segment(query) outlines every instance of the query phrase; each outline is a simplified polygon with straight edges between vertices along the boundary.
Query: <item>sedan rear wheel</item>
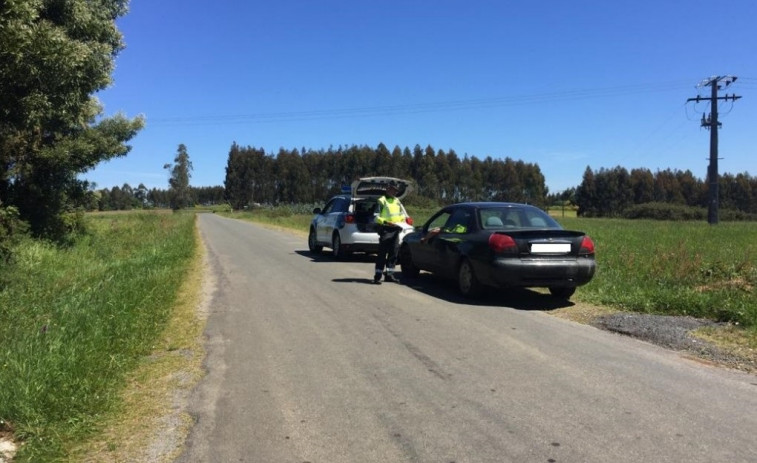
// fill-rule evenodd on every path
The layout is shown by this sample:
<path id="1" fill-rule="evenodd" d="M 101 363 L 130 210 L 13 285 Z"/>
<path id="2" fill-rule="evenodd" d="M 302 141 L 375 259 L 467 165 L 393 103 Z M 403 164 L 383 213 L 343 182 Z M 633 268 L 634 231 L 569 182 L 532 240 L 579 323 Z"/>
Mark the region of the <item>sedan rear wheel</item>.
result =
<path id="1" fill-rule="evenodd" d="M 321 252 L 323 248 L 323 246 L 317 244 L 315 228 L 311 228 L 309 233 L 308 240 L 308 245 L 310 252 L 315 253 L 317 253 L 316 254 Z"/>
<path id="2" fill-rule="evenodd" d="M 403 245 L 400 250 L 400 264 L 402 269 L 402 273 L 403 277 L 415 278 L 419 276 L 420 269 L 415 266 L 413 262 L 411 253 L 410 249 L 408 245 Z"/>
<path id="3" fill-rule="evenodd" d="M 464 259 L 460 265 L 458 273 L 458 283 L 459 289 L 464 296 L 469 297 L 474 297 L 479 295 L 482 291 L 482 286 L 475 275 L 472 265 L 468 259 Z"/>
<path id="4" fill-rule="evenodd" d="M 549 290 L 551 295 L 554 297 L 567 300 L 575 293 L 576 289 L 575 287 L 550 287 Z"/>

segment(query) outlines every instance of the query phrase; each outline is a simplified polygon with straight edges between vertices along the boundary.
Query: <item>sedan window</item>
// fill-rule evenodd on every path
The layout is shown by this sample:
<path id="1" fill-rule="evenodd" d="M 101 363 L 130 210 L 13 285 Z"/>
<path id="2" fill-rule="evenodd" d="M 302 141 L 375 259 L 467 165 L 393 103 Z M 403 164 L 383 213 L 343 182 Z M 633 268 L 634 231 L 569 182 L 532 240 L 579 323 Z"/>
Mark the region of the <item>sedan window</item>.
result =
<path id="1" fill-rule="evenodd" d="M 518 210 L 511 210 L 506 214 L 504 218 L 503 223 L 506 228 L 521 227 L 522 225 L 521 214 L 522 216 L 522 211 Z"/>
<path id="2" fill-rule="evenodd" d="M 455 233 L 464 233 L 471 230 L 472 215 L 470 211 L 466 209 L 456 209 L 444 226 L 444 231 Z"/>
<path id="3" fill-rule="evenodd" d="M 514 228 L 520 226 L 520 209 L 512 208 L 491 208 L 479 210 L 479 216 L 483 229 L 491 229 Z"/>
<path id="4" fill-rule="evenodd" d="M 525 210 L 526 225 L 527 227 L 538 228 L 561 229 L 562 227 L 553 219 L 547 214 L 537 208 L 532 210 Z"/>
<path id="5" fill-rule="evenodd" d="M 427 226 L 427 231 L 432 229 L 437 228 L 441 229 L 448 221 L 450 219 L 451 213 L 447 211 L 443 211 L 435 217 L 431 219 Z"/>
<path id="6" fill-rule="evenodd" d="M 502 228 L 504 225 L 503 221 L 497 216 L 489 216 L 484 222 L 484 228 L 486 229 L 495 228 Z"/>
<path id="7" fill-rule="evenodd" d="M 558 223 L 547 214 L 540 209 L 528 206 L 520 207 L 505 207 L 481 209 L 479 212 L 480 221 L 484 229 L 520 228 L 559 229 L 563 228 Z"/>

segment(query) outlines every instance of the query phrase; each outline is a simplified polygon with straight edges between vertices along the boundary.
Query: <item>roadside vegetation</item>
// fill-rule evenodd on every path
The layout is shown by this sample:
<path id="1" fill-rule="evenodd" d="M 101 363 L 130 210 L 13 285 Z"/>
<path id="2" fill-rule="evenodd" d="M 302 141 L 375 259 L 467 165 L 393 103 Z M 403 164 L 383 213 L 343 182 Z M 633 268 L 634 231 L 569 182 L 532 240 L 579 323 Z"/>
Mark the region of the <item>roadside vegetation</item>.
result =
<path id="1" fill-rule="evenodd" d="M 170 351 L 182 348 L 180 341 L 158 346 L 196 251 L 194 213 L 135 212 L 124 214 L 103 214 L 86 216 L 88 232 L 69 247 L 59 247 L 29 238 L 15 246 L 12 261 L 0 268 L 0 401 L 0 433 L 11 433 L 20 445 L 15 461 L 65 461 L 73 448 L 97 433 L 108 416 L 119 411 L 127 376 L 157 347 Z"/>
<path id="2" fill-rule="evenodd" d="M 594 239 L 597 249 L 598 273 L 593 281 L 579 290 L 580 299 L 590 302 L 638 312 L 669 315 L 687 315 L 736 324 L 757 331 L 757 294 L 754 289 L 757 284 L 757 243 L 754 239 L 754 224 L 747 222 L 722 222 L 714 227 L 703 222 L 683 222 L 640 220 L 563 218 L 558 220 L 567 228 L 584 230 Z"/>

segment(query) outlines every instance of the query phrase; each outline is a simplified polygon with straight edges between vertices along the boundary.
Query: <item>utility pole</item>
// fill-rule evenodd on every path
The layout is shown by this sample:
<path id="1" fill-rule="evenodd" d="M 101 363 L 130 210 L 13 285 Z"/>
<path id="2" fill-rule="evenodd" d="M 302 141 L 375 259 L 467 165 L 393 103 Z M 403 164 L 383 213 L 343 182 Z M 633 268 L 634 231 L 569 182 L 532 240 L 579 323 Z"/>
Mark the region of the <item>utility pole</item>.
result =
<path id="1" fill-rule="evenodd" d="M 722 125 L 718 120 L 718 100 L 733 101 L 742 98 L 734 94 L 718 97 L 718 90 L 726 88 L 731 84 L 737 80 L 737 76 L 713 76 L 701 82 L 696 88 L 711 86 L 711 97 L 705 97 L 698 96 L 695 98 L 689 98 L 687 102 L 693 101 L 697 102 L 710 100 L 711 106 L 711 112 L 709 116 L 702 115 L 701 126 L 710 129 L 710 153 L 708 171 L 708 180 L 709 184 L 708 197 L 708 223 L 712 225 L 718 223 L 719 194 L 718 187 L 719 178 L 718 167 L 718 128 Z"/>

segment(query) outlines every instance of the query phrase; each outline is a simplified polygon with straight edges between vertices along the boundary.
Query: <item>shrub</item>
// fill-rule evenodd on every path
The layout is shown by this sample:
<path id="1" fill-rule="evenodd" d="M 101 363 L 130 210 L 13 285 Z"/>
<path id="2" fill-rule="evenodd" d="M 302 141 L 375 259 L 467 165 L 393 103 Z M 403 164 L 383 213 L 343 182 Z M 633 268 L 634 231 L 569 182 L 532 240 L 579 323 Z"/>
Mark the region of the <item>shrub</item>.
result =
<path id="1" fill-rule="evenodd" d="M 665 220 L 682 221 L 703 220 L 707 220 L 707 209 L 676 204 L 657 202 L 650 202 L 629 207 L 624 211 L 623 216 L 628 219 L 642 219 Z"/>
<path id="2" fill-rule="evenodd" d="M 708 218 L 708 209 L 669 203 L 655 202 L 650 202 L 629 207 L 623 213 L 623 217 L 629 219 L 643 219 L 662 220 L 685 221 L 706 221 Z M 720 209 L 718 215 L 719 220 L 728 221 L 757 221 L 757 214 L 750 214 L 742 211 L 725 209 Z"/>
<path id="3" fill-rule="evenodd" d="M 19 217 L 19 212 L 17 208 L 12 206 L 4 207 L 0 201 L 0 262 L 6 263 L 10 260 L 13 246 L 17 243 L 21 236 L 25 234 L 28 228 L 25 222 L 21 221 Z"/>

